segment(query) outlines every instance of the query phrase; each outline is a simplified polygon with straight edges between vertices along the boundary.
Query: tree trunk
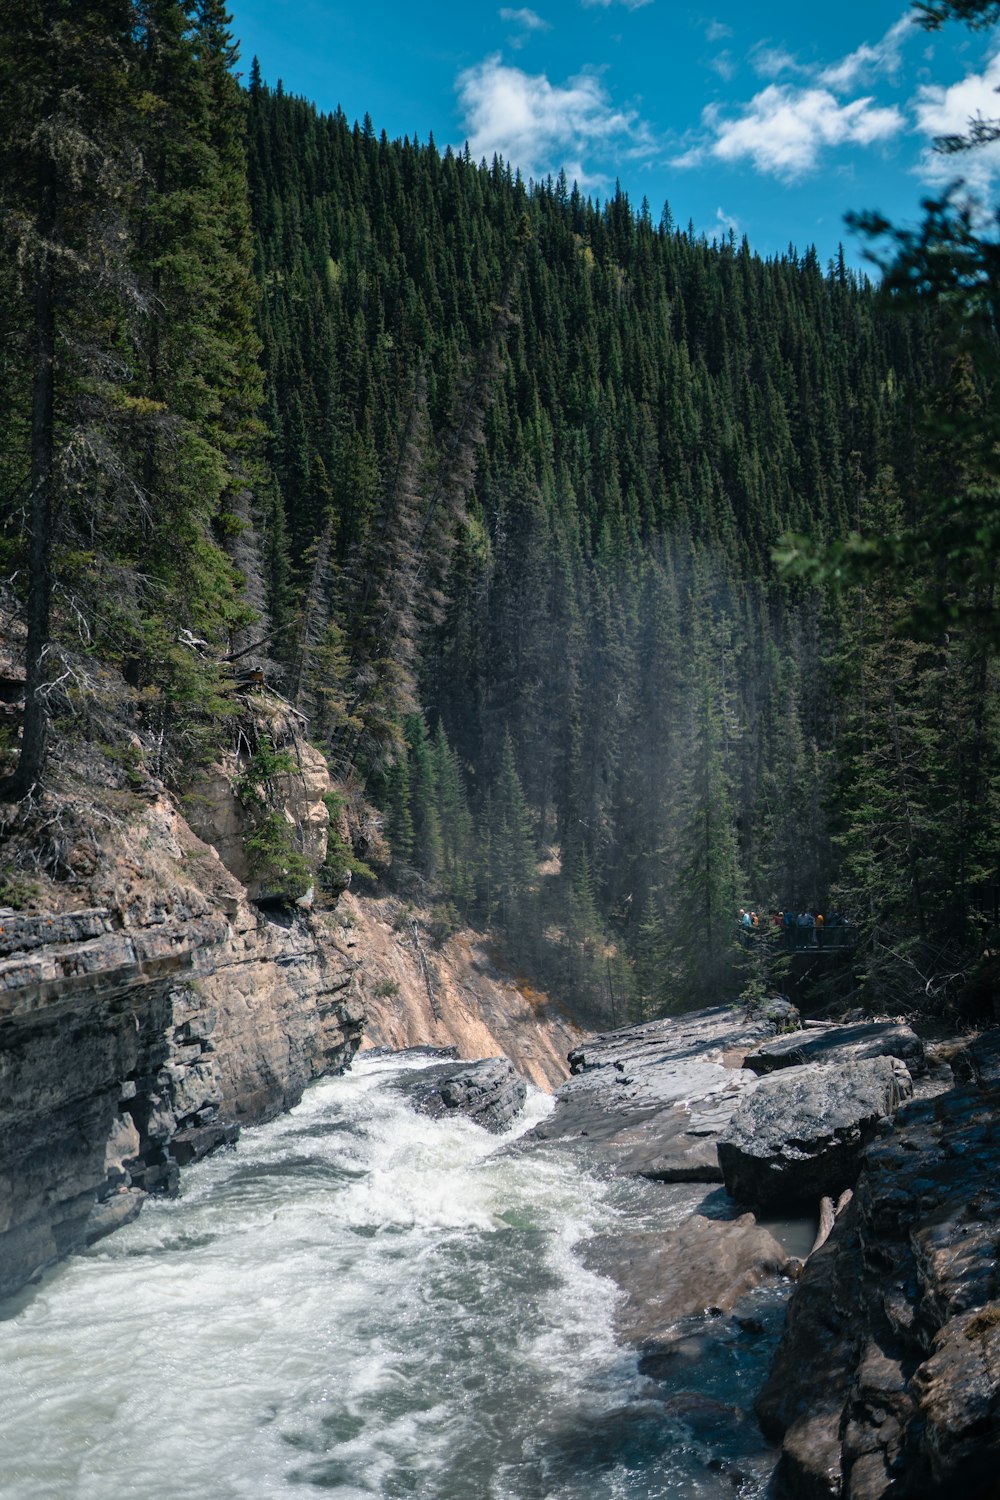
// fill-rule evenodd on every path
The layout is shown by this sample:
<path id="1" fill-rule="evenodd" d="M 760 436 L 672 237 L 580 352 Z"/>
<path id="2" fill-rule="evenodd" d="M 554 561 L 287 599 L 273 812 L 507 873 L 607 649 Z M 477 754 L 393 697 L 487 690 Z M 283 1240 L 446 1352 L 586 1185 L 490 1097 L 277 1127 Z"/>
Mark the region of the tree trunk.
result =
<path id="1" fill-rule="evenodd" d="M 41 263 L 37 273 L 34 299 L 30 521 L 28 618 L 25 708 L 20 756 L 15 772 L 0 787 L 0 796 L 12 800 L 22 800 L 40 780 L 44 771 L 48 734 L 48 710 L 44 690 L 48 675 L 47 649 L 49 644 L 52 582 L 52 559 L 54 424 L 55 273 L 50 246 L 55 227 L 55 185 L 51 175 L 43 190 L 39 232 Z"/>

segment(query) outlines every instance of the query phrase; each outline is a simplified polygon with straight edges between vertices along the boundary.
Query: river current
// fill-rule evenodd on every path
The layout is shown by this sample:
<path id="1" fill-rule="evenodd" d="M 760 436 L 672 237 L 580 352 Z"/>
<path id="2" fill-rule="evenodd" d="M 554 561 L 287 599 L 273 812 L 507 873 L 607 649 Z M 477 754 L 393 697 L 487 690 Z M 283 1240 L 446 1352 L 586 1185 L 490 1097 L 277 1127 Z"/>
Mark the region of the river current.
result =
<path id="1" fill-rule="evenodd" d="M 435 1121 L 415 1114 L 393 1084 L 419 1060 L 360 1059 L 349 1074 L 314 1085 L 290 1116 L 244 1133 L 238 1147 L 186 1170 L 179 1199 L 150 1201 L 136 1222 L 61 1267 L 0 1311 L 0 1494 L 7 1500 L 241 1500 L 332 1494 L 343 1500 L 649 1500 L 757 1495 L 760 1482 L 736 1476 L 729 1464 L 733 1438 L 723 1420 L 692 1424 L 613 1335 L 616 1287 L 583 1267 L 573 1248 L 585 1237 L 619 1227 L 668 1229 L 685 1209 L 681 1194 L 597 1175 L 566 1151 L 505 1149 L 553 1107 L 547 1095 L 532 1091 L 523 1122 L 498 1140 L 464 1119 Z M 737 1342 L 695 1377 L 682 1360 L 679 1380 L 711 1413 L 739 1400 L 747 1370 Z"/>

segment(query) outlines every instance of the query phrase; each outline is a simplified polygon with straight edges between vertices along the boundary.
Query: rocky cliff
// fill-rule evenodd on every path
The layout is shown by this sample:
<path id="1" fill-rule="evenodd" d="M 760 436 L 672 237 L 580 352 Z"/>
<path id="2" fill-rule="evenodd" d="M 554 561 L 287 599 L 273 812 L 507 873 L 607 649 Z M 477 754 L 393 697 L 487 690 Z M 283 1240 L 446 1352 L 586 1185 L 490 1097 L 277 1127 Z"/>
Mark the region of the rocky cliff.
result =
<path id="1" fill-rule="evenodd" d="M 756 1407 L 764 1432 L 782 1445 L 775 1493 L 798 1500 L 941 1500 L 990 1500 L 998 1494 L 997 1467 L 1000 1460 L 1000 1282 L 997 1267 L 996 1133 L 1000 1122 L 1000 1032 L 992 1031 L 962 1047 L 954 1057 L 955 1085 L 902 1107 L 893 1126 L 867 1148 L 853 1201 L 834 1227 L 828 1241 L 808 1262 L 790 1305 L 786 1335 Z"/>
<path id="2" fill-rule="evenodd" d="M 242 1124 L 263 1121 L 295 1103 L 311 1078 L 346 1065 L 359 1045 L 364 1014 L 353 941 L 329 915 L 296 908 L 265 913 L 248 902 L 246 888 L 223 863 L 215 849 L 197 836 L 161 788 L 146 795 L 104 799 L 99 837 L 90 820 L 55 809 L 65 839 L 63 880 L 33 883 L 34 912 L 0 911 L 0 1296 L 9 1294 L 42 1268 L 135 1215 L 147 1193 L 174 1189 L 181 1166 L 236 1138 Z"/>
<path id="3" fill-rule="evenodd" d="M 465 927 L 443 936 L 429 911 L 391 896 L 359 899 L 348 891 L 339 901 L 337 917 L 364 955 L 366 1022 L 365 1045 L 404 1048 L 419 1046 L 454 1047 L 463 1059 L 506 1055 L 526 1078 L 547 1091 L 559 1085 L 569 1075 L 568 1053 L 582 1041 L 584 1032 L 567 1008 L 505 968 L 502 959 L 483 935 Z"/>
<path id="4" fill-rule="evenodd" d="M 436 937 L 428 915 L 391 897 L 362 902 L 349 894 L 320 910 L 312 889 L 299 901 L 273 902 L 246 862 L 248 816 L 236 791 L 245 757 L 230 753 L 203 772 L 180 806 L 144 768 L 138 743 L 124 773 L 99 751 L 67 775 L 67 786 L 7 820 L 0 888 L 18 892 L 21 910 L 0 906 L 0 1297 L 9 1295 L 44 1267 L 129 1220 L 150 1192 L 174 1192 L 181 1167 L 236 1139 L 242 1125 L 261 1122 L 295 1105 L 310 1079 L 346 1066 L 360 1045 L 368 1008 L 371 1045 L 452 1047 L 463 1057 L 506 1055 L 539 1086 L 551 1087 L 567 1075 L 566 1054 L 581 1036 L 569 1015 L 498 969 L 482 938 L 467 931 Z M 276 805 L 311 869 L 322 868 L 328 847 L 330 779 L 322 756 L 272 715 L 269 732 L 292 763 L 273 788 Z"/>

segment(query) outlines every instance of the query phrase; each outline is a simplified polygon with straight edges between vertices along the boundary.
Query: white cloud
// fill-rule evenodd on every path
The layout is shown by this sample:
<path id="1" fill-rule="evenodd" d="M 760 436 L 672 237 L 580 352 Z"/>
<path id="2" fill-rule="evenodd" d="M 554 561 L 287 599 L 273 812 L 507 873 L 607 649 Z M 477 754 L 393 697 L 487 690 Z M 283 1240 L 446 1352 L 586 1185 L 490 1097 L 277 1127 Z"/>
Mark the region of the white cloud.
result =
<path id="1" fill-rule="evenodd" d="M 721 238 L 728 239 L 730 232 L 737 235 L 741 233 L 741 223 L 735 216 L 727 213 L 721 206 L 717 208 L 715 221 L 706 237 L 711 238 Z"/>
<path id="2" fill-rule="evenodd" d="M 725 81 L 730 82 L 738 70 L 738 66 L 734 60 L 729 49 L 725 49 L 709 60 L 708 66 Z"/>
<path id="3" fill-rule="evenodd" d="M 537 179 L 564 166 L 568 176 L 585 188 L 603 186 L 605 179 L 586 168 L 586 160 L 596 149 L 634 158 L 650 154 L 654 145 L 649 129 L 634 110 L 616 108 L 596 72 L 582 72 L 561 85 L 552 85 L 544 74 L 533 75 L 502 63 L 499 53 L 460 73 L 456 82 L 471 154 L 477 159 L 499 153 L 513 166 Z"/>
<path id="4" fill-rule="evenodd" d="M 585 8 L 609 8 L 614 4 L 623 4 L 628 10 L 633 11 L 643 7 L 653 0 L 580 0 Z"/>
<path id="5" fill-rule="evenodd" d="M 734 34 L 732 28 L 726 24 L 713 19 L 706 27 L 706 38 L 711 43 L 731 38 Z"/>
<path id="6" fill-rule="evenodd" d="M 532 10 L 527 8 L 513 9 L 505 7 L 499 11 L 500 18 L 506 22 L 515 24 L 528 31 L 537 30 L 549 31 L 552 25 Z"/>
<path id="7" fill-rule="evenodd" d="M 819 75 L 819 82 L 836 91 L 845 91 L 876 76 L 891 75 L 898 71 L 901 60 L 901 45 L 906 36 L 913 33 L 915 23 L 911 14 L 906 13 L 892 26 L 875 45 L 864 43 L 842 59 L 822 70 Z"/>
<path id="8" fill-rule="evenodd" d="M 736 119 L 724 117 L 718 106 L 711 105 L 702 114 L 702 124 L 712 138 L 695 145 L 672 162 L 676 167 L 691 168 L 713 159 L 729 164 L 750 161 L 757 171 L 793 183 L 816 169 L 823 150 L 846 145 L 866 146 L 888 139 L 902 130 L 906 122 L 898 109 L 877 106 L 869 96 L 842 105 L 828 89 L 772 84 L 755 96 Z"/>
<path id="9" fill-rule="evenodd" d="M 933 142 L 937 137 L 967 134 L 971 120 L 981 116 L 987 120 L 1000 117 L 1000 52 L 996 52 L 982 73 L 969 75 L 950 87 L 933 84 L 922 85 L 913 103 L 917 128 L 928 140 L 916 172 L 929 184 L 941 186 L 961 176 L 973 192 L 985 192 L 1000 171 L 1000 142 L 994 142 L 957 155 L 944 155 L 933 150 Z"/>
<path id="10" fill-rule="evenodd" d="M 501 20 L 516 27 L 519 34 L 510 40 L 515 47 L 521 47 L 531 34 L 537 32 L 545 32 L 551 30 L 551 24 L 529 8 L 516 9 L 505 7 L 500 9 L 499 14 Z"/>
<path id="11" fill-rule="evenodd" d="M 751 65 L 759 76 L 771 79 L 775 79 L 785 72 L 802 73 L 806 71 L 798 62 L 795 56 L 782 46 L 772 46 L 764 42 L 759 42 L 751 50 L 750 57 Z"/>

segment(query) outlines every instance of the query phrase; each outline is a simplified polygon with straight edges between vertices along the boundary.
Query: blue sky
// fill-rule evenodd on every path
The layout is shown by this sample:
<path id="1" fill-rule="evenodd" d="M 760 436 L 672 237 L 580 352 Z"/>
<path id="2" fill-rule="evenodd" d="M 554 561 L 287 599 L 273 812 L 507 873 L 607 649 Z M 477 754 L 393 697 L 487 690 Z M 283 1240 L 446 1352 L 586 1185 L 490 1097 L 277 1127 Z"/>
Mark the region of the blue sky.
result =
<path id="1" fill-rule="evenodd" d="M 637 206 L 646 195 L 655 219 L 668 199 L 676 221 L 712 236 L 732 227 L 764 255 L 814 243 L 825 261 L 843 239 L 850 261 L 861 263 L 861 246 L 842 224 L 845 211 L 878 208 L 897 221 L 915 221 L 921 198 L 962 172 L 987 197 L 1000 171 L 1000 143 L 956 162 L 933 153 L 934 136 L 963 130 L 973 114 L 1000 115 L 1000 31 L 974 34 L 954 24 L 932 35 L 913 25 L 911 10 L 899 0 L 842 0 L 836 7 L 803 5 L 800 0 L 707 0 L 704 7 L 667 0 L 537 0 L 536 5 L 473 6 L 453 0 L 427 5 L 300 0 L 293 8 L 270 0 L 232 0 L 234 34 L 241 40 L 244 68 L 258 54 L 265 79 L 331 110 L 340 103 L 351 121 L 369 112 L 377 131 L 469 147 L 477 158 L 498 153 L 535 178 L 564 168 L 590 195 L 604 197 L 618 178 Z"/>

